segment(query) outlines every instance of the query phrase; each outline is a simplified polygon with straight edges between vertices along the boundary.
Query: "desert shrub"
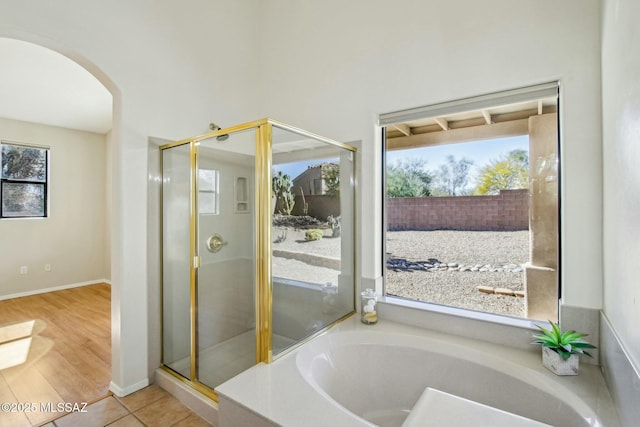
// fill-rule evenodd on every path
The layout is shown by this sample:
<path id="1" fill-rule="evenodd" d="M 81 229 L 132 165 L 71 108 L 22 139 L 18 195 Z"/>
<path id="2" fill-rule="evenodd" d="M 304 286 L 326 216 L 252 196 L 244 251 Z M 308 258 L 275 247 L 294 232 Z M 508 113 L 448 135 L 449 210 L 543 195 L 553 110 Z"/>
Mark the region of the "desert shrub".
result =
<path id="1" fill-rule="evenodd" d="M 320 240 L 323 236 L 323 231 L 319 229 L 310 229 L 305 232 L 305 240 L 308 241 Z"/>

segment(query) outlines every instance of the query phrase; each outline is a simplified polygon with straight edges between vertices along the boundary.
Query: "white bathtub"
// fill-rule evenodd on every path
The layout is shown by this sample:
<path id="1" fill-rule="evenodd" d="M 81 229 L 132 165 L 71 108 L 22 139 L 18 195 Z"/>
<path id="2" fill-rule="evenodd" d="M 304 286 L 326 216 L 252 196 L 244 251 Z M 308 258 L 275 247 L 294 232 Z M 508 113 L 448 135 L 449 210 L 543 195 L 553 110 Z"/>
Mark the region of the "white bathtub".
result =
<path id="1" fill-rule="evenodd" d="M 583 364 L 581 374 L 576 377 L 558 377 L 541 367 L 540 354 L 509 348 L 499 348 L 482 343 L 382 321 L 376 326 L 363 326 L 355 319 L 349 319 L 329 332 L 307 343 L 297 350 L 269 365 L 259 365 L 225 384 L 218 390 L 221 394 L 221 420 L 228 418 L 223 415 L 227 398 L 272 422 L 259 425 L 310 426 L 367 426 L 400 427 L 427 387 L 557 427 L 618 427 L 617 418 L 601 374 L 597 367 Z M 484 426 L 482 419 L 473 425 Z"/>
<path id="2" fill-rule="evenodd" d="M 309 343 L 297 353 L 297 366 L 303 376 L 317 391 L 359 417 L 383 427 L 400 427 L 422 393 L 428 387 L 555 426 L 570 427 L 602 426 L 593 410 L 583 401 L 544 372 L 537 372 L 524 367 L 516 361 L 511 361 L 455 344 L 431 338 L 375 331 L 372 327 L 370 331 L 350 331 L 324 335 Z"/>

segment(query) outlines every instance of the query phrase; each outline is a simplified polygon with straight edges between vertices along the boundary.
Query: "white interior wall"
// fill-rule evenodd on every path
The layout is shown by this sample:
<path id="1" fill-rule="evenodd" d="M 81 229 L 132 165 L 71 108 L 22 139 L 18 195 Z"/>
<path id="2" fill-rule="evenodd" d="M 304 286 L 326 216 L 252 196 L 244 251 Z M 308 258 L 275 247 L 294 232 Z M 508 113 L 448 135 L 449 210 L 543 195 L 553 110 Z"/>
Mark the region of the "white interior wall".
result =
<path id="1" fill-rule="evenodd" d="M 399 0 L 394 2 L 369 0 L 308 2 L 271 0 L 262 20 L 270 23 L 270 29 L 261 40 L 269 115 L 341 141 L 361 141 L 359 183 L 362 212 L 372 213 L 360 216 L 362 278 L 375 280 L 381 276 L 381 253 L 380 140 L 373 130 L 377 114 L 556 80 L 560 81 L 562 94 L 561 109 L 562 140 L 563 298 L 566 304 L 600 309 L 602 302 L 601 233 L 601 190 L 599 12 L 599 0 L 573 0 L 558 2 L 550 0 L 430 1 Z"/>
<path id="2" fill-rule="evenodd" d="M 636 372 L 640 372 L 640 284 L 640 210 L 640 144 L 640 77 L 638 73 L 640 66 L 640 55 L 637 50 L 629 47 L 640 45 L 640 35 L 636 19 L 640 14 L 640 3 L 634 0 L 604 0 L 603 5 L 602 69 L 603 117 L 604 201 L 604 311 L 635 367 Z"/>
<path id="3" fill-rule="evenodd" d="M 105 195 L 106 183 L 106 159 L 107 143 L 104 135 L 0 118 L 0 139 L 50 147 L 49 214 L 48 218 L 34 219 L 9 219 L 0 221 L 0 298 L 36 293 L 45 289 L 77 285 L 109 279 L 109 272 L 105 267 L 105 234 L 107 202 Z M 25 275 L 20 275 L 20 266 L 27 266 L 29 272 Z M 51 264 L 51 272 L 46 272 L 44 268 L 45 264 Z"/>

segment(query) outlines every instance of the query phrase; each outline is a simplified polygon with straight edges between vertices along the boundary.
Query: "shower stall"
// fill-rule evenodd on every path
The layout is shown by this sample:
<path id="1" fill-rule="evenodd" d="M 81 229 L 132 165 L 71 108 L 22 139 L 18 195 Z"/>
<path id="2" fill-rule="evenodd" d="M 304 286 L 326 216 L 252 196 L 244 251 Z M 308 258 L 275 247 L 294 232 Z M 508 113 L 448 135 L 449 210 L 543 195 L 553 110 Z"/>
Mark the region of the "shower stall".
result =
<path id="1" fill-rule="evenodd" d="M 355 148 L 270 119 L 265 119 L 223 129 L 211 124 L 212 132 L 160 146 L 162 166 L 162 367 L 216 401 L 215 387 L 259 362 L 268 362 L 355 312 Z"/>

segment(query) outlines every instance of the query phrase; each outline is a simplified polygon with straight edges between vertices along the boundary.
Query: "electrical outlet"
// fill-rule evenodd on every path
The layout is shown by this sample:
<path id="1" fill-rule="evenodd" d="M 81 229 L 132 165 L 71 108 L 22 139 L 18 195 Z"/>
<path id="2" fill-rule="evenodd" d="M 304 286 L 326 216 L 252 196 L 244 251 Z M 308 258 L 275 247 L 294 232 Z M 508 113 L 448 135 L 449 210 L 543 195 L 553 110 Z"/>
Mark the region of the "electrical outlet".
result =
<path id="1" fill-rule="evenodd" d="M 28 267 L 26 266 L 21 266 L 20 269 L 20 274 L 23 275 L 27 274 L 28 272 Z"/>
<path id="2" fill-rule="evenodd" d="M 45 264 L 44 266 L 44 270 L 47 272 L 51 272 L 51 264 Z"/>

